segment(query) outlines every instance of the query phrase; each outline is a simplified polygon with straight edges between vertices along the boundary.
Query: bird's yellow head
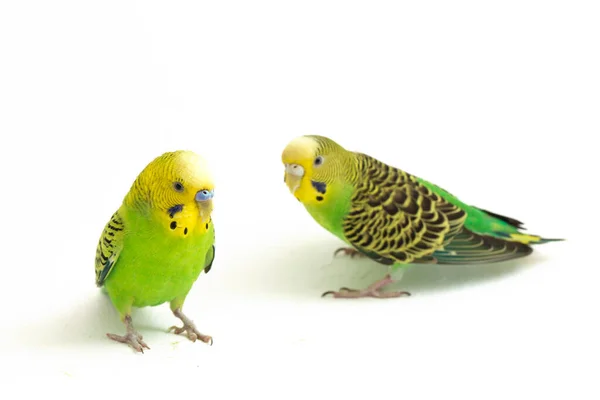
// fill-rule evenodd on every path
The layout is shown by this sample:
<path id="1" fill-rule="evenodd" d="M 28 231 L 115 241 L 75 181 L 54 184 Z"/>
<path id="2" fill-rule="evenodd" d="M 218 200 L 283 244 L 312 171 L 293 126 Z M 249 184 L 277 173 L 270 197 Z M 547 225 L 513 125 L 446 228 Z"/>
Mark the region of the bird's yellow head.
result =
<path id="1" fill-rule="evenodd" d="M 313 135 L 307 135 L 293 139 L 284 149 L 282 155 L 282 161 L 285 167 L 285 174 L 284 181 L 292 194 L 305 205 L 323 204 L 327 202 L 328 189 L 339 183 L 347 180 L 353 165 L 352 160 L 353 154 L 329 138 Z"/>
<path id="2" fill-rule="evenodd" d="M 214 185 L 212 174 L 205 159 L 193 152 L 180 150 L 163 154 L 152 161 L 146 167 L 138 176 L 125 200 L 126 203 L 147 205 L 161 217 L 169 225 L 170 229 L 176 232 L 180 230 L 183 236 L 188 234 L 188 230 L 192 229 L 200 222 L 208 225 L 213 208 Z"/>

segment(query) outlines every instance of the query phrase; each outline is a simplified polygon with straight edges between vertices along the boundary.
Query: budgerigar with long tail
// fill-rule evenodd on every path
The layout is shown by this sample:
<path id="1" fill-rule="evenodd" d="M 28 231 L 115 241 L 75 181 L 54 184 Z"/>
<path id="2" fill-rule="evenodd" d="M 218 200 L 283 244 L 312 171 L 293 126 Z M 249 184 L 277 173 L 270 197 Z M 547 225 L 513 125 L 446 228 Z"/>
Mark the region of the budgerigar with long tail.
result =
<path id="1" fill-rule="evenodd" d="M 482 264 L 509 260 L 530 255 L 533 245 L 563 239 L 547 239 L 522 232 L 522 222 L 466 204 L 445 190 L 425 180 L 382 162 L 368 155 L 347 150 L 330 138 L 314 135 L 306 135 L 294 139 L 283 150 L 282 159 L 285 169 L 284 181 L 292 194 L 302 203 L 310 215 L 324 228 L 350 246 L 340 249 L 347 254 L 364 256 L 389 266 L 389 271 L 382 279 L 363 289 L 342 289 L 323 293 L 339 298 L 353 298 L 370 297 L 385 298 L 409 295 L 406 291 L 382 291 L 384 287 L 393 282 L 391 273 L 408 264 L 436 263 L 441 264 Z"/>
<path id="2" fill-rule="evenodd" d="M 125 335 L 106 333 L 109 338 L 129 345 L 140 353 L 149 348 L 141 334 L 134 328 L 131 315 L 132 308 L 155 306 L 168 302 L 174 315 L 184 323 L 181 327 L 170 327 L 178 334 L 185 332 L 188 338 L 193 341 L 199 340 L 212 344 L 212 338 L 198 331 L 193 321 L 186 316 L 182 310 L 186 297 L 200 274 L 209 272 L 215 258 L 214 231 L 211 215 L 213 208 L 214 184 L 206 161 L 192 151 L 175 151 L 165 153 L 151 161 L 138 176 L 120 206 L 105 226 L 97 246 L 95 261 L 96 285 L 105 289 L 126 328 Z"/>

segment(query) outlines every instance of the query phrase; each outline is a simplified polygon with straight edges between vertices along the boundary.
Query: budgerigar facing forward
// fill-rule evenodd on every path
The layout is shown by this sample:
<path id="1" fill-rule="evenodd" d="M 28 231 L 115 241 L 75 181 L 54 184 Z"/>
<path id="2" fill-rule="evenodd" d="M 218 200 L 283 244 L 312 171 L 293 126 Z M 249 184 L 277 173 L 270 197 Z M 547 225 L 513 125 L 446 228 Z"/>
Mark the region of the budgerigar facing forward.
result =
<path id="1" fill-rule="evenodd" d="M 470 264 L 498 262 L 526 256 L 532 252 L 531 244 L 538 244 L 561 239 L 546 239 L 521 232 L 522 222 L 463 203 L 440 187 L 361 153 L 348 151 L 329 138 L 313 135 L 308 135 L 293 139 L 284 150 L 281 158 L 285 166 L 285 183 L 294 195 L 320 225 L 352 247 L 340 249 L 348 254 L 366 256 L 380 263 L 390 266 L 391 271 L 409 263 Z M 379 290 L 393 281 L 389 272 L 385 278 L 362 290 L 344 288 L 324 293 L 340 298 L 382 297 L 396 297 L 410 293 L 401 291 L 383 292 Z"/>
<path id="2" fill-rule="evenodd" d="M 202 271 L 208 273 L 215 257 L 214 230 L 211 218 L 214 185 L 206 163 L 201 157 L 190 151 L 167 152 L 153 160 L 138 176 L 119 209 L 114 213 L 102 232 L 97 248 L 95 261 L 96 285 L 104 287 L 127 329 L 126 334 L 122 336 L 108 333 L 109 338 L 129 345 L 139 352 L 148 347 L 139 333 L 133 327 L 131 315 L 132 307 L 156 306 L 169 301 L 173 314 L 184 322 L 182 327 L 171 327 L 177 334 L 185 332 L 192 341 L 199 339 L 206 343 L 212 343 L 212 338 L 199 332 L 193 322 L 183 314 L 182 309 L 186 296 Z"/>

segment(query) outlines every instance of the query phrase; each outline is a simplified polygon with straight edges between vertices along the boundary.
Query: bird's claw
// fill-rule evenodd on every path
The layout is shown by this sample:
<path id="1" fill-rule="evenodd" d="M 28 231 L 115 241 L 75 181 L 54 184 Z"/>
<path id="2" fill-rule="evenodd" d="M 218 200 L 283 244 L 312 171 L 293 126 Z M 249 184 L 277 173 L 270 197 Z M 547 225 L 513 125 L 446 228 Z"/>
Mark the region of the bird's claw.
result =
<path id="1" fill-rule="evenodd" d="M 349 248 L 341 247 L 343 248 L 338 248 L 334 253 L 334 258 L 336 255 L 340 253 L 345 253 L 343 254 L 348 255 L 352 258 L 359 257 L 364 257 L 364 254 L 357 250 L 353 248 Z"/>
<path id="2" fill-rule="evenodd" d="M 208 345 L 212 346 L 213 340 L 211 336 L 200 333 L 195 326 L 185 324 L 181 327 L 171 326 L 168 331 L 172 331 L 176 334 L 181 334 L 186 331 L 186 336 L 193 342 L 199 339 L 203 342 L 208 344 Z"/>
<path id="3" fill-rule="evenodd" d="M 143 341 L 143 336 L 135 331 L 132 331 L 123 336 L 110 333 L 107 333 L 107 337 L 118 342 L 124 343 L 129 345 L 135 350 L 139 352 L 144 353 L 144 348 L 149 349 L 151 348 Z"/>
<path id="4" fill-rule="evenodd" d="M 335 298 L 363 298 L 367 297 L 380 298 L 392 298 L 404 296 L 411 296 L 411 293 L 406 291 L 399 291 L 383 292 L 379 290 L 360 290 L 343 287 L 336 291 L 331 290 L 323 293 L 320 297 L 326 297 L 327 295 L 331 295 Z"/>
<path id="5" fill-rule="evenodd" d="M 343 292 L 358 292 L 358 290 L 345 287 L 341 287 L 337 292 L 333 290 L 331 290 L 324 292 L 321 296 L 321 297 L 325 297 L 328 295 L 334 295 L 334 297 L 336 293 Z"/>
<path id="6" fill-rule="evenodd" d="M 383 292 L 379 290 L 393 281 L 389 274 L 382 279 L 374 283 L 364 290 L 360 290 L 342 287 L 337 291 L 327 291 L 322 294 L 321 298 L 331 294 L 335 298 L 362 298 L 366 297 L 383 298 L 389 298 L 405 296 L 410 296 L 411 294 L 405 291 L 397 291 Z"/>

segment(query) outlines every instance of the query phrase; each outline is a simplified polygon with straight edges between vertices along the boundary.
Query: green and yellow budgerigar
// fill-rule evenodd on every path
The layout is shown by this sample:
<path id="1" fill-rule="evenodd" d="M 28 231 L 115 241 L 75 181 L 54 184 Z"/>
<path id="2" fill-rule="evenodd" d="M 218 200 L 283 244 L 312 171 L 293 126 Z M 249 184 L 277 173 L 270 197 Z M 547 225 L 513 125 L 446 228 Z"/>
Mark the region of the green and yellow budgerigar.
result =
<path id="1" fill-rule="evenodd" d="M 315 135 L 305 135 L 292 140 L 282 152 L 282 161 L 285 167 L 285 182 L 292 194 L 303 204 L 310 215 L 324 228 L 352 247 L 339 249 L 347 254 L 365 256 L 390 267 L 390 272 L 409 264 L 435 263 L 442 264 L 479 264 L 510 260 L 529 255 L 534 245 L 563 239 L 547 239 L 523 233 L 522 222 L 464 203 L 445 190 L 425 180 L 393 167 L 365 154 L 347 150 L 329 138 Z M 396 297 L 410 294 L 404 291 L 384 292 L 379 289 L 393 282 L 389 272 L 385 277 L 363 290 L 342 288 L 338 291 L 324 292 L 338 298 L 383 297 Z"/>
<path id="2" fill-rule="evenodd" d="M 107 332 L 108 337 L 116 341 L 128 344 L 139 352 L 148 347 L 143 338 L 133 327 L 131 313 L 133 307 L 157 306 L 168 302 L 174 315 L 184 323 L 182 327 L 170 327 L 178 334 L 185 332 L 190 340 L 212 344 L 212 338 L 199 332 L 193 322 L 182 311 L 183 304 L 192 286 L 202 272 L 209 273 L 215 257 L 214 231 L 211 215 L 213 208 L 214 184 L 207 163 L 203 158 L 191 151 L 177 151 L 165 153 L 151 161 L 137 177 L 119 208 L 112 216 L 102 232 L 97 248 L 95 260 L 96 285 L 105 289 L 126 327 L 126 334 L 122 336 Z"/>

